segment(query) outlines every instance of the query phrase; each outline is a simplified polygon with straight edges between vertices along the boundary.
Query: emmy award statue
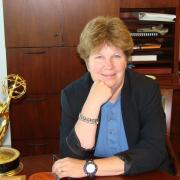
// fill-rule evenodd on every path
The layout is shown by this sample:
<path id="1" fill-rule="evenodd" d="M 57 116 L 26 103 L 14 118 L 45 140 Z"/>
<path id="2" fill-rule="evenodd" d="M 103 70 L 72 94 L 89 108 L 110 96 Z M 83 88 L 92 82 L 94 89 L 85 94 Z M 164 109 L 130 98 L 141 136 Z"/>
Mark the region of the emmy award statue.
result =
<path id="1" fill-rule="evenodd" d="M 24 95 L 26 91 L 26 83 L 24 79 L 18 75 L 14 74 L 9 74 L 2 82 L 2 92 L 5 96 L 6 97 L 4 101 L 2 103 L 0 100 L 0 176 L 11 176 L 19 173 L 23 168 L 23 166 L 21 162 L 19 162 L 19 158 L 20 154 L 19 151 L 13 148 L 2 146 L 3 140 L 6 134 L 9 124 L 10 119 L 9 116 L 9 107 L 11 99 L 17 99 Z"/>

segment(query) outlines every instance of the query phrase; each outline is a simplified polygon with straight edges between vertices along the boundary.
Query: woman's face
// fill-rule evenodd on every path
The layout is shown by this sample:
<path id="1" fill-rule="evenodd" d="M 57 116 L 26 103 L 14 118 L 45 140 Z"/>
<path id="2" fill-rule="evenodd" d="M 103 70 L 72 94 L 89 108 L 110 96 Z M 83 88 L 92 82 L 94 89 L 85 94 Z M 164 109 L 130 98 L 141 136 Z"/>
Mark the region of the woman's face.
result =
<path id="1" fill-rule="evenodd" d="M 98 80 L 103 81 L 106 85 L 115 90 L 116 89 L 122 86 L 124 81 L 125 71 L 127 64 L 126 56 L 122 50 L 114 46 L 105 44 L 102 47 L 99 51 L 96 51 L 91 53 L 87 62 L 87 68 L 90 73 L 93 80 L 93 81 L 97 81 Z"/>

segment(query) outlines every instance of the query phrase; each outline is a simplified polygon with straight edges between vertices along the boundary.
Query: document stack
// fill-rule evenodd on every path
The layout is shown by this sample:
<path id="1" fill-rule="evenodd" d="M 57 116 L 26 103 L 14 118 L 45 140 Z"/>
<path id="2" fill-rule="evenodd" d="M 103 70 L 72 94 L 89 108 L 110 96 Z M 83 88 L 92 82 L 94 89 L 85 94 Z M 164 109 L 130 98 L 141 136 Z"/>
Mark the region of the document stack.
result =
<path id="1" fill-rule="evenodd" d="M 143 12 L 139 12 L 138 15 L 139 20 L 148 21 L 159 21 L 170 22 L 174 22 L 174 21 L 176 17 L 176 15 L 171 14 L 155 13 Z"/>
<path id="2" fill-rule="evenodd" d="M 157 61 L 157 55 L 132 55 L 129 59 L 129 61 L 133 61 L 131 62 L 138 61 Z"/>
<path id="3" fill-rule="evenodd" d="M 160 24 L 155 26 L 149 27 L 139 28 L 138 27 L 137 32 L 142 32 L 140 33 L 145 32 L 151 33 L 149 32 L 153 33 L 153 32 L 158 34 L 159 36 L 159 34 L 163 36 L 163 35 L 167 34 L 169 30 L 168 29 L 166 26 L 165 28 L 163 24 Z"/>

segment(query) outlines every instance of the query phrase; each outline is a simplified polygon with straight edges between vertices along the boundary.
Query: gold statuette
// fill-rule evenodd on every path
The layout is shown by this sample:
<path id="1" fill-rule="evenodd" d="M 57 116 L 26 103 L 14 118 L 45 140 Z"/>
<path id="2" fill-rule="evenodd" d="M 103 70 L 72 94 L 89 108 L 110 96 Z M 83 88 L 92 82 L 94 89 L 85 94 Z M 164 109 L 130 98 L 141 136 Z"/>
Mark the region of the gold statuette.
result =
<path id="1" fill-rule="evenodd" d="M 2 176 L 6 175 L 10 176 L 14 175 L 18 173 L 23 169 L 23 165 L 19 162 L 19 158 L 20 154 L 18 150 L 14 149 L 15 148 L 2 147 L 3 140 L 6 134 L 9 124 L 10 119 L 9 118 L 9 107 L 11 99 L 17 99 L 24 95 L 26 92 L 26 83 L 24 79 L 18 75 L 14 74 L 10 74 L 3 80 L 2 85 L 2 92 L 7 98 L 2 103 L 0 100 L 0 176 Z"/>

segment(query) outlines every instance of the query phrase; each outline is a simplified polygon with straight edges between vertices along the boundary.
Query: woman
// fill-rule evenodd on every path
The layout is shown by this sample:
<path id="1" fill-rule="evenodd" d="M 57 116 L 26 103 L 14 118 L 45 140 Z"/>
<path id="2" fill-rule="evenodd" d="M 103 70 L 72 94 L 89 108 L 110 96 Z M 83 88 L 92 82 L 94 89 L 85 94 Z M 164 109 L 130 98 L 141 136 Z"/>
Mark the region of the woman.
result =
<path id="1" fill-rule="evenodd" d="M 138 74 L 127 68 L 127 61 L 132 52 L 133 46 L 133 41 L 127 28 L 119 18 L 113 17 L 97 17 L 89 22 L 84 29 L 81 35 L 78 47 L 78 52 L 86 64 L 88 72 L 78 80 L 66 87 L 62 92 L 61 100 L 62 105 L 61 133 L 60 138 L 62 159 L 55 162 L 52 169 L 59 177 L 73 177 L 100 176 L 121 175 L 119 174 L 130 175 L 145 172 L 157 169 L 172 173 L 172 167 L 166 149 L 166 128 L 165 117 L 162 106 L 159 86 L 155 81 L 142 75 Z"/>

